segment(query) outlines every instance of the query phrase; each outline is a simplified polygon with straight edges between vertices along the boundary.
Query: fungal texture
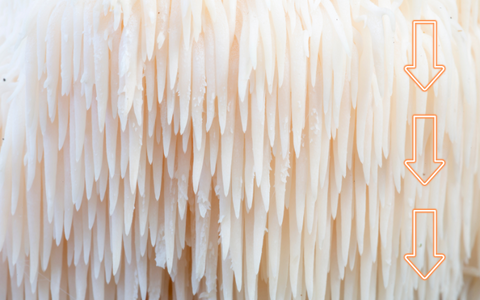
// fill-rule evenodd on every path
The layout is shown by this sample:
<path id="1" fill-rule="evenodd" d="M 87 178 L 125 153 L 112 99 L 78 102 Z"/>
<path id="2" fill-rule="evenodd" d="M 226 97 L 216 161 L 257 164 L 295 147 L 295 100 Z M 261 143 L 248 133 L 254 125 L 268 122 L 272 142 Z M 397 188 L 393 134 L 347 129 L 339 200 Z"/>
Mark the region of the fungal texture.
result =
<path id="1" fill-rule="evenodd" d="M 171 0 L 0 0 L 0 295 L 0 299 L 457 299 L 478 299 L 480 292 L 480 175 L 480 92 L 480 2 L 475 0 Z M 427 93 L 420 90 L 404 71 L 404 66 L 412 63 L 412 20 L 436 20 L 438 25 L 438 60 L 447 70 Z M 437 156 L 447 163 L 426 188 L 403 165 L 412 156 L 412 114 L 437 114 Z M 448 258 L 427 281 L 423 281 L 402 258 L 417 247 L 416 265 L 425 273 L 434 265 L 431 218 L 419 220 L 416 245 L 412 245 L 412 211 L 415 207 L 437 209 L 437 250 Z M 433 127 L 431 121 L 418 121 L 415 170 L 423 177 L 433 172 Z M 432 68 L 433 28 L 424 25 L 417 33 L 417 78 L 425 84 L 438 72 Z"/>

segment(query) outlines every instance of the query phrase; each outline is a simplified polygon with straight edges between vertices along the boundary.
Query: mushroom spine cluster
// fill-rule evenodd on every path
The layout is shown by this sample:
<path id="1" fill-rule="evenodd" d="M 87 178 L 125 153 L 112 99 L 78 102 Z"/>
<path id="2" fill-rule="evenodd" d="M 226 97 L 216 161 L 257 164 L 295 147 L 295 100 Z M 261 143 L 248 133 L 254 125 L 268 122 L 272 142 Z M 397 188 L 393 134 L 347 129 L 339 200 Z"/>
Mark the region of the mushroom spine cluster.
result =
<path id="1" fill-rule="evenodd" d="M 480 175 L 480 94 L 480 1 L 458 0 L 83 0 L 0 0 L 0 287 L 0 299 L 292 299 L 455 299 L 461 295 L 476 298 L 480 293 Z M 447 70 L 427 93 L 419 90 L 403 69 L 412 62 L 412 20 L 436 20 L 438 24 L 438 60 Z M 446 160 L 446 167 L 424 188 L 404 166 L 404 160 L 412 157 L 412 114 L 437 114 L 438 157 Z M 414 208 L 436 208 L 438 213 L 438 250 L 448 258 L 426 282 L 420 279 L 402 258 L 417 246 L 417 266 L 424 271 L 433 266 L 431 221 L 419 222 L 416 245 L 412 245 L 412 212 Z M 425 83 L 436 74 L 432 66 L 433 33 L 427 26 L 417 32 L 417 78 Z M 421 121 L 417 127 L 417 170 L 425 174 L 437 168 L 432 159 L 433 124 Z"/>

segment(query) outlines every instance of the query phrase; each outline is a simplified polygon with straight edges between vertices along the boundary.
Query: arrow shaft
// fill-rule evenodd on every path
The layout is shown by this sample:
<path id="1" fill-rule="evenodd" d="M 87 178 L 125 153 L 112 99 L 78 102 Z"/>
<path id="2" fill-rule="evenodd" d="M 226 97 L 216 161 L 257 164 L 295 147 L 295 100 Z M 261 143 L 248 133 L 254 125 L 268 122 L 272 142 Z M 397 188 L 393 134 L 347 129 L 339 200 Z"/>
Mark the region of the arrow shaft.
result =
<path id="1" fill-rule="evenodd" d="M 412 54 L 413 66 L 415 69 L 416 65 L 416 42 L 417 40 L 416 35 L 417 29 L 417 25 L 433 25 L 433 66 L 436 67 L 437 65 L 437 22 L 434 20 L 415 20 L 414 22 L 413 20 L 412 33 Z"/>
<path id="2" fill-rule="evenodd" d="M 433 157 L 434 161 L 437 161 L 437 116 L 435 115 L 413 115 L 412 138 L 413 136 L 412 143 L 412 150 L 413 162 L 416 162 L 416 155 L 417 151 L 416 144 L 416 129 L 417 119 L 432 119 L 433 121 Z"/>
<path id="3" fill-rule="evenodd" d="M 412 212 L 412 230 L 413 228 L 412 236 L 412 240 L 413 256 L 417 255 L 416 254 L 416 219 L 417 213 L 433 213 L 433 255 L 436 256 L 437 254 L 437 246 L 436 248 L 437 242 L 436 237 L 437 233 L 436 229 L 437 229 L 436 219 L 437 219 L 436 209 L 414 209 Z"/>

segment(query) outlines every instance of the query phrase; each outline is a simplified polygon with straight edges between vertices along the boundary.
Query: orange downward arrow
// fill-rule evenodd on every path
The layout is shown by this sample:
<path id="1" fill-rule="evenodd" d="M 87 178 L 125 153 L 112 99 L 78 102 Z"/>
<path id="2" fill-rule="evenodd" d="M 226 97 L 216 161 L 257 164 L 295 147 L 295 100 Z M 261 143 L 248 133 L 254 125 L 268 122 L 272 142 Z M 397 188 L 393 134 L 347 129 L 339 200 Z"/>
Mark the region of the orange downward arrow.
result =
<path id="1" fill-rule="evenodd" d="M 437 239 L 436 241 L 437 233 L 436 231 L 437 227 L 436 219 L 437 221 L 437 213 L 436 209 L 414 209 L 412 212 L 412 220 L 413 224 L 412 241 L 413 253 L 409 254 L 405 254 L 404 258 L 407 262 L 416 272 L 423 280 L 427 280 L 436 270 L 440 265 L 447 257 L 441 253 L 437 253 Z M 425 275 L 420 271 L 410 259 L 416 257 L 416 213 L 433 213 L 433 256 L 440 259 L 429 272 Z"/>
<path id="2" fill-rule="evenodd" d="M 445 160 L 437 158 L 437 115 L 413 115 L 412 126 L 413 130 L 412 135 L 412 151 L 413 159 L 408 159 L 404 161 L 405 165 L 409 170 L 417 179 L 420 183 L 424 186 L 428 185 L 431 181 L 445 165 Z M 440 164 L 434 172 L 430 176 L 425 182 L 409 164 L 416 162 L 416 119 L 433 119 L 433 161 Z"/>
<path id="3" fill-rule="evenodd" d="M 417 85 L 422 91 L 426 92 L 446 70 L 445 66 L 437 64 L 437 21 L 433 20 L 414 20 L 412 28 L 412 55 L 413 65 L 406 65 L 404 68 L 405 71 L 410 77 Z M 424 87 L 410 70 L 416 68 L 416 34 L 417 26 L 422 24 L 429 24 L 433 25 L 433 68 L 440 70 L 434 78 Z"/>

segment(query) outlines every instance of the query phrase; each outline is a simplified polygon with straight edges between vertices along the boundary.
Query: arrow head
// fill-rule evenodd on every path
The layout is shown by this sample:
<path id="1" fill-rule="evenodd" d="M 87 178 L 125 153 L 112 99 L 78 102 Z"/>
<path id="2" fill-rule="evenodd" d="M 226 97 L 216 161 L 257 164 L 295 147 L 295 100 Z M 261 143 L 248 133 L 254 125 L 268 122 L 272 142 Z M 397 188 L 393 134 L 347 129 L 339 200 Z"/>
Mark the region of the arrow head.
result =
<path id="1" fill-rule="evenodd" d="M 438 65 L 434 66 L 434 69 L 440 70 L 439 71 L 430 81 L 426 86 L 423 86 L 420 82 L 412 72 L 411 70 L 417 68 L 412 65 L 408 65 L 404 67 L 404 69 L 407 74 L 417 85 L 422 91 L 426 92 L 439 78 L 445 71 L 446 67 L 442 65 Z"/>
<path id="2" fill-rule="evenodd" d="M 417 179 L 420 183 L 424 186 L 428 185 L 431 181 L 445 165 L 445 161 L 442 159 L 438 159 L 433 162 L 440 164 L 430 176 L 425 180 L 421 177 L 419 175 L 413 168 L 410 164 L 412 164 L 416 162 L 413 160 L 405 160 L 404 163 L 405 165 L 409 170 Z"/>
<path id="3" fill-rule="evenodd" d="M 423 274 L 415 265 L 410 259 L 410 258 L 414 258 L 416 256 L 413 254 L 405 254 L 404 257 L 405 260 L 423 280 L 427 280 L 436 270 L 443 262 L 446 258 L 447 257 L 443 254 L 441 253 L 438 253 L 434 254 L 434 258 L 439 258 L 439 260 L 429 271 L 426 275 L 423 275 Z"/>

